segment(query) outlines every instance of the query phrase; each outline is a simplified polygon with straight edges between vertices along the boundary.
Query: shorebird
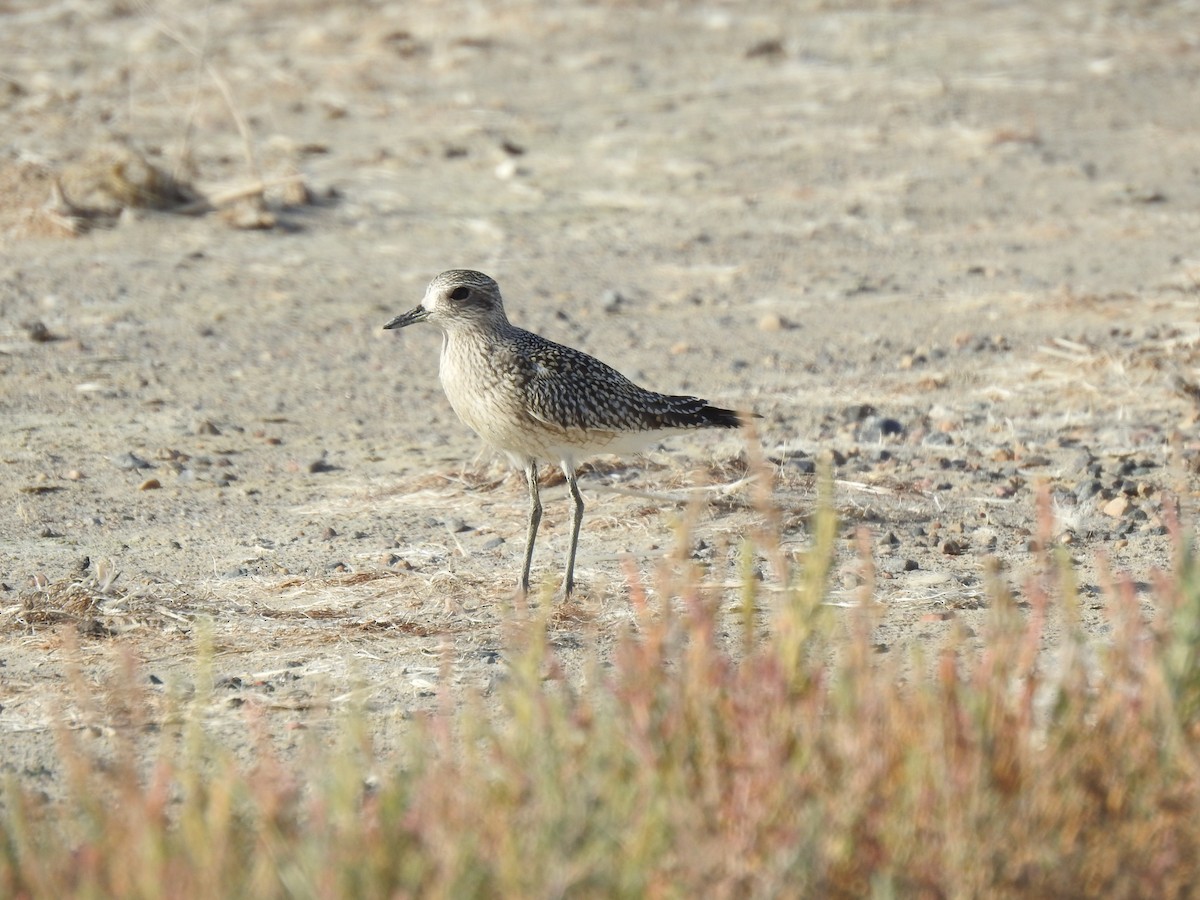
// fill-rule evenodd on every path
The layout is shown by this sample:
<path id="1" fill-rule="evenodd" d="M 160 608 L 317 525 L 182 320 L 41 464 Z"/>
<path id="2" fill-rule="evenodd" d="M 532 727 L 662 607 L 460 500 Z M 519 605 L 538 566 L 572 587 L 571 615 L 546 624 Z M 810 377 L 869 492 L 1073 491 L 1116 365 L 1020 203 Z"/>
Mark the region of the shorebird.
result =
<path id="1" fill-rule="evenodd" d="M 741 425 L 738 412 L 710 405 L 697 397 L 665 395 L 641 388 L 613 368 L 587 354 L 512 325 L 507 319 L 498 282 L 478 271 L 456 269 L 442 272 L 431 282 L 419 306 L 386 322 L 384 329 L 399 329 L 425 320 L 439 327 L 443 335 L 439 374 L 446 395 L 459 418 L 487 444 L 505 453 L 514 465 L 524 470 L 530 497 L 530 510 L 520 589 L 527 594 L 534 547 L 542 513 L 538 484 L 538 461 L 560 464 L 575 505 L 563 593 L 568 597 L 574 589 L 574 566 L 584 507 L 576 476 L 576 464 L 593 455 L 635 451 L 668 434 L 705 427 L 732 428 Z"/>

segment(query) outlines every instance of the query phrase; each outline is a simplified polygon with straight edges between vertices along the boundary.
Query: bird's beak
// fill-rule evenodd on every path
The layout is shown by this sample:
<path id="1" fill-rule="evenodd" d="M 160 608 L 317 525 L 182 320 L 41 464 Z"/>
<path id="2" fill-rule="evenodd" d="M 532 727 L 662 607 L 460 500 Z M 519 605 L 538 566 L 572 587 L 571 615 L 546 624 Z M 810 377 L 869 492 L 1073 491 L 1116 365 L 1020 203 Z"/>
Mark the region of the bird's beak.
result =
<path id="1" fill-rule="evenodd" d="M 421 322 L 428 318 L 429 314 L 428 310 L 422 306 L 417 307 L 392 319 L 383 326 L 384 330 L 402 328 L 415 323 Z"/>

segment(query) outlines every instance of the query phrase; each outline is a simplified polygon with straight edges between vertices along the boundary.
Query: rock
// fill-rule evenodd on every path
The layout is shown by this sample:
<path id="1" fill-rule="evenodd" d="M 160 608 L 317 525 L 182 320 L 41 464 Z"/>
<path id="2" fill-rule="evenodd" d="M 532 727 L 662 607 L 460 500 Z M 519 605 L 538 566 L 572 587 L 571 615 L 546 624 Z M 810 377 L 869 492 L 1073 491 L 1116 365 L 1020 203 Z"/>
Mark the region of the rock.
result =
<path id="1" fill-rule="evenodd" d="M 833 466 L 838 467 L 845 465 L 847 459 L 846 455 L 834 448 L 827 448 L 822 454 L 823 458 L 830 462 Z"/>
<path id="2" fill-rule="evenodd" d="M 855 404 L 842 409 L 842 415 L 843 421 L 850 422 L 861 422 L 866 419 L 877 414 L 876 408 L 869 404 Z"/>
<path id="3" fill-rule="evenodd" d="M 986 526 L 975 529 L 972 534 L 972 543 L 986 550 L 992 550 L 997 546 L 998 540 L 998 535 L 995 529 Z"/>
<path id="4" fill-rule="evenodd" d="M 111 462 L 119 468 L 126 470 L 138 470 L 142 469 L 153 468 L 153 464 L 131 452 L 112 458 Z"/>
<path id="5" fill-rule="evenodd" d="M 1078 483 L 1074 492 L 1077 503 L 1081 504 L 1095 496 L 1101 492 L 1103 486 L 1099 480 L 1093 478 L 1091 479 L 1086 479 Z"/>
<path id="6" fill-rule="evenodd" d="M 797 326 L 777 313 L 769 312 L 760 317 L 758 321 L 758 330 L 770 333 L 793 329 Z"/>
<path id="7" fill-rule="evenodd" d="M 51 332 L 47 326 L 39 320 L 24 323 L 24 325 L 27 335 L 30 340 L 36 343 L 44 343 L 57 341 L 59 338 Z"/>
<path id="8" fill-rule="evenodd" d="M 309 463 L 307 467 L 307 471 L 314 474 L 334 471 L 337 467 L 328 462 L 323 454 L 322 457 Z"/>
<path id="9" fill-rule="evenodd" d="M 1069 475 L 1083 475 L 1093 463 L 1094 459 L 1089 449 L 1085 447 L 1080 447 L 1068 455 L 1062 463 L 1063 473 Z"/>
<path id="10" fill-rule="evenodd" d="M 138 490 L 141 491 L 160 489 L 162 486 L 160 482 L 157 478 L 151 478 L 142 482 L 139 486 Z"/>
<path id="11" fill-rule="evenodd" d="M 602 296 L 602 311 L 608 314 L 618 314 L 628 301 L 621 293 L 614 289 L 608 289 Z"/>
<path id="12" fill-rule="evenodd" d="M 862 421 L 860 425 L 856 430 L 856 439 L 864 443 L 877 443 L 889 437 L 901 435 L 905 432 L 904 425 L 894 418 L 871 416 Z"/>
<path id="13" fill-rule="evenodd" d="M 1123 495 L 1119 495 L 1106 503 L 1102 508 L 1102 512 L 1106 515 L 1115 518 L 1119 518 L 1125 515 L 1130 507 L 1130 501 Z"/>

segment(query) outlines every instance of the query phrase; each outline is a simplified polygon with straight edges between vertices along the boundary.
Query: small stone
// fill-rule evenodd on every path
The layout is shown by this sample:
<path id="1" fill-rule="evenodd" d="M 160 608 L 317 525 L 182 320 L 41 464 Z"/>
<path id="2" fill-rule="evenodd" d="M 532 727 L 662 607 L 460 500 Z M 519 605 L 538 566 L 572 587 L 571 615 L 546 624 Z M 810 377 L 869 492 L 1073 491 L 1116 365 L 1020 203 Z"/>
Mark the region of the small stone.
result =
<path id="1" fill-rule="evenodd" d="M 1081 447 L 1070 453 L 1063 462 L 1063 472 L 1070 474 L 1085 474 L 1094 461 L 1094 459 L 1089 449 L 1085 447 Z"/>
<path id="2" fill-rule="evenodd" d="M 833 466 L 838 467 L 845 465 L 847 461 L 847 456 L 834 448 L 828 448 L 821 452 L 821 457 L 830 462 Z"/>
<path id="3" fill-rule="evenodd" d="M 64 477 L 68 480 L 73 481 L 79 481 L 86 477 L 80 470 L 72 469 L 67 472 Z"/>
<path id="4" fill-rule="evenodd" d="M 46 325 L 40 320 L 24 323 L 27 334 L 30 340 L 37 343 L 44 343 L 56 341 L 58 337 L 52 333 Z"/>
<path id="5" fill-rule="evenodd" d="M 998 536 L 996 531 L 989 527 L 976 528 L 972 535 L 972 543 L 986 550 L 991 550 L 996 547 L 998 540 Z"/>
<path id="6" fill-rule="evenodd" d="M 160 489 L 162 486 L 160 482 L 157 478 L 151 478 L 142 482 L 139 486 L 138 490 L 141 491 Z"/>
<path id="7" fill-rule="evenodd" d="M 787 330 L 793 327 L 790 323 L 777 313 L 769 312 L 760 317 L 757 326 L 760 331 L 771 333 Z"/>
<path id="8" fill-rule="evenodd" d="M 153 468 L 153 464 L 131 452 L 115 457 L 111 460 L 118 468 L 128 470 L 135 470 Z"/>
<path id="9" fill-rule="evenodd" d="M 196 421 L 193 425 L 193 432 L 198 435 L 211 435 L 216 436 L 221 434 L 220 430 L 208 419 Z"/>
<path id="10" fill-rule="evenodd" d="M 1102 508 L 1102 512 L 1106 515 L 1115 518 L 1119 518 L 1125 515 L 1130 506 L 1130 502 L 1125 496 L 1120 495 L 1107 502 Z"/>
<path id="11" fill-rule="evenodd" d="M 326 527 L 322 533 L 320 539 L 324 541 L 330 541 L 339 535 L 333 527 Z"/>
<path id="12" fill-rule="evenodd" d="M 870 416 L 862 422 L 857 431 L 856 436 L 859 441 L 865 443 L 876 443 L 888 437 L 902 435 L 905 431 L 903 424 L 894 418 L 874 416 Z"/>
<path id="13" fill-rule="evenodd" d="M 1077 503 L 1082 503 L 1099 494 L 1103 487 L 1100 481 L 1096 479 L 1085 479 L 1078 484 L 1075 489 L 1075 495 Z"/>
<path id="14" fill-rule="evenodd" d="M 962 542 L 953 539 L 949 539 L 942 543 L 941 548 L 942 553 L 949 556 L 957 556 L 962 554 L 966 548 Z"/>
<path id="15" fill-rule="evenodd" d="M 602 296 L 602 311 L 608 314 L 618 314 L 627 302 L 626 298 L 619 292 L 614 289 L 608 289 Z"/>
<path id="16" fill-rule="evenodd" d="M 503 180 L 510 180 L 519 176 L 528 174 L 527 170 L 519 165 L 515 159 L 511 158 L 507 158 L 500 162 L 494 169 L 494 173 L 497 178 Z"/>
<path id="17" fill-rule="evenodd" d="M 264 230 L 274 228 L 276 224 L 276 217 L 267 208 L 260 194 L 243 198 L 229 206 L 223 208 L 220 214 L 222 219 L 233 228 L 241 230 Z"/>

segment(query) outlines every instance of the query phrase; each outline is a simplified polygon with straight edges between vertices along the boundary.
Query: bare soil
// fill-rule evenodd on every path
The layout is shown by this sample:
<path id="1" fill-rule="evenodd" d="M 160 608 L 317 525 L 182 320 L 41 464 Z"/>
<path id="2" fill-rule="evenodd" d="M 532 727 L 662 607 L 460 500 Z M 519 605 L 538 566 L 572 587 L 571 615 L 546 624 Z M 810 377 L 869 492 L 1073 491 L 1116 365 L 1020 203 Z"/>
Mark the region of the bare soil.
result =
<path id="1" fill-rule="evenodd" d="M 1194 525 L 1200 474 L 1200 177 L 1200 20 L 1195 3 L 370 3 L 132 4 L 124 0 L 0 1 L 0 769 L 53 796 L 61 776 L 51 724 L 61 719 L 103 744 L 124 719 L 103 691 L 128 656 L 152 696 L 191 690 L 206 628 L 214 646 L 210 731 L 249 753 L 246 705 L 261 712 L 282 747 L 353 699 L 366 704 L 382 748 L 396 746 L 413 711 L 431 707 L 440 682 L 488 690 L 504 672 L 502 622 L 511 605 L 525 532 L 523 480 L 456 420 L 438 385 L 435 330 L 381 331 L 443 268 L 478 268 L 499 279 L 514 322 L 597 355 L 646 386 L 760 412 L 754 446 L 726 433 L 680 437 L 638 459 L 599 459 L 581 478 L 588 505 L 578 567 L 581 595 L 551 621 L 553 641 L 568 664 L 628 625 L 628 570 L 647 580 L 687 556 L 734 608 L 743 540 L 766 524 L 747 475 L 758 446 L 769 463 L 784 553 L 798 559 L 809 544 L 819 461 L 832 460 L 842 537 L 829 602 L 859 604 L 867 576 L 856 534 L 870 536 L 880 654 L 936 642 L 955 626 L 981 635 L 990 567 L 1016 589 L 1034 572 L 1039 527 L 1071 553 L 1084 600 L 1084 627 L 1102 644 L 1109 624 L 1099 588 L 1108 570 L 1129 574 L 1152 616 L 1152 573 L 1171 564 L 1171 521 Z M 548 478 L 537 572 L 552 587 L 561 578 L 571 507 L 560 479 Z M 754 560 L 766 600 L 779 595 L 777 574 L 762 553 Z M 690 515 L 695 521 L 682 554 L 676 536 Z"/>

